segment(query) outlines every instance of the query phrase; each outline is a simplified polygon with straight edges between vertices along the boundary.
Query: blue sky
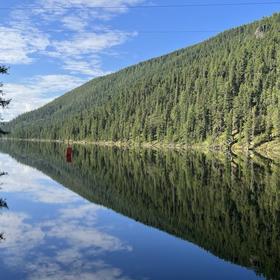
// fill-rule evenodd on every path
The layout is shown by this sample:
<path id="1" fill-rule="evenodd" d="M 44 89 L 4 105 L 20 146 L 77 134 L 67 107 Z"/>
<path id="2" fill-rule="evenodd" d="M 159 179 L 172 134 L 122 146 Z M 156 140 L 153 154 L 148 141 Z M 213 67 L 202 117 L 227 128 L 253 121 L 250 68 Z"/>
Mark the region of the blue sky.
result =
<path id="1" fill-rule="evenodd" d="M 210 4 L 245 3 L 245 1 L 206 0 L 202 1 L 174 0 L 153 0 L 31 0 L 10 0 L 0 4 L 0 64 L 10 65 L 10 74 L 2 78 L 7 95 L 13 99 L 9 109 L 4 112 L 4 118 L 8 120 L 22 113 L 37 108 L 81 84 L 95 77 L 116 71 L 122 68 L 156 56 L 160 56 L 176 49 L 182 48 L 204 40 L 224 30 L 259 19 L 279 11 L 280 4 L 270 4 L 278 1 L 256 1 L 250 0 L 246 2 L 267 4 L 243 5 L 212 5 Z M 138 8 L 142 5 L 180 5 L 189 3 L 210 5 L 174 8 Z"/>

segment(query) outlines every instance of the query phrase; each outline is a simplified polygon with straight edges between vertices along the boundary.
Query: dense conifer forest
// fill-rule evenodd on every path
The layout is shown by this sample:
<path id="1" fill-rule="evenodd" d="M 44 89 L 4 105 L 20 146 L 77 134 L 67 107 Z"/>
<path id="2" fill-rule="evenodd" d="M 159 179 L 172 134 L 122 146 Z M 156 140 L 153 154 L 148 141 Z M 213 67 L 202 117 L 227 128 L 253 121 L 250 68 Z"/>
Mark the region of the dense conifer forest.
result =
<path id="1" fill-rule="evenodd" d="M 120 141 L 178 143 L 183 144 L 204 143 L 230 146 L 235 143 L 252 147 L 279 137 L 280 131 L 280 14 L 275 14 L 268 18 L 224 32 L 202 43 L 136 65 L 107 76 L 94 79 L 37 110 L 21 115 L 8 124 L 13 136 L 21 138 L 86 140 L 87 141 Z"/>

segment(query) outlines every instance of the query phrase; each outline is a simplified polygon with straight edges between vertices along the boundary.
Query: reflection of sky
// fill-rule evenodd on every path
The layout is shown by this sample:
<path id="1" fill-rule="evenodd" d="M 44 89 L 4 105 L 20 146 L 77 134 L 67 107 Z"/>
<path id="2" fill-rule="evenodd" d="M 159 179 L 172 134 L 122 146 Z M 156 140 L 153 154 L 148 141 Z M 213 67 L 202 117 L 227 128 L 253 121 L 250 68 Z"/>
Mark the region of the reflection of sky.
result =
<path id="1" fill-rule="evenodd" d="M 0 170 L 7 170 L 9 175 L 1 178 L 3 184 L 1 193 L 7 199 L 10 209 L 2 213 L 0 220 L 1 230 L 5 232 L 6 240 L 0 244 L 2 264 L 7 271 L 21 270 L 21 277 L 28 279 L 79 279 L 130 279 L 122 274 L 121 270 L 106 263 L 102 258 L 105 253 L 122 251 L 131 252 L 132 247 L 109 233 L 105 229 L 98 226 L 98 211 L 105 211 L 102 207 L 87 203 L 72 192 L 64 188 L 35 169 L 22 165 L 5 155 L 1 155 Z M 38 209 L 41 205 L 44 211 Z M 37 208 L 40 214 L 38 219 Z"/>
<path id="2" fill-rule="evenodd" d="M 35 169 L 18 163 L 7 155 L 0 155 L 0 170 L 8 171 L 9 175 L 1 177 L 3 185 L 0 193 L 2 197 L 7 199 L 9 210 L 3 210 L 0 216 L 0 232 L 5 232 L 6 240 L 0 243 L 0 267 L 1 279 L 30 279 L 89 280 L 140 279 L 200 279 L 198 278 L 209 279 L 209 275 L 214 279 L 255 279 L 255 273 L 220 260 L 192 244 L 178 239 L 157 230 L 145 226 L 102 207 L 86 201 Z"/>

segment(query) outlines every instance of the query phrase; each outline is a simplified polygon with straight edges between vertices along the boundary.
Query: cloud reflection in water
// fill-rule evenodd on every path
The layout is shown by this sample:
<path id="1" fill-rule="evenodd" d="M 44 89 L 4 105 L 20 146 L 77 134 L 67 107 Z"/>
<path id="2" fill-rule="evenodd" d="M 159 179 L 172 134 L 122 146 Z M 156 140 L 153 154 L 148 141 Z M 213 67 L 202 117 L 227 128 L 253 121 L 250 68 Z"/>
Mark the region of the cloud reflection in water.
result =
<path id="1" fill-rule="evenodd" d="M 69 280 L 84 279 L 108 280 L 121 279 L 131 279 L 124 275 L 122 270 L 106 262 L 106 254 L 114 252 L 132 252 L 132 247 L 113 235 L 105 228 L 100 226 L 98 218 L 99 212 L 105 211 L 103 207 L 88 203 L 77 195 L 58 184 L 37 170 L 20 164 L 7 155 L 0 155 L 0 170 L 6 170 L 9 174 L 3 181 L 4 183 L 2 193 L 8 196 L 9 201 L 15 200 L 20 201 L 20 206 L 12 208 L 7 212 L 0 215 L 1 228 L 5 230 L 7 238 L 0 246 L 3 265 L 10 270 L 19 269 L 23 271 L 26 279 L 65 279 Z M 37 213 L 38 202 L 44 208 L 43 212 Z"/>

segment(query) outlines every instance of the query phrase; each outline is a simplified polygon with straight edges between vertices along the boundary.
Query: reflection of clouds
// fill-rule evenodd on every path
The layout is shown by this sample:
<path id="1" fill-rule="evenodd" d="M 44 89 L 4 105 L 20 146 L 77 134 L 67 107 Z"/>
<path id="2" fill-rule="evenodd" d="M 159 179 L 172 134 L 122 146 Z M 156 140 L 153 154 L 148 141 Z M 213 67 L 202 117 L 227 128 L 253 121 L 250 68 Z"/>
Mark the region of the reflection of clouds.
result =
<path id="1" fill-rule="evenodd" d="M 6 240 L 0 244 L 0 249 L 7 249 L 8 253 L 6 261 L 8 261 L 12 264 L 15 265 L 19 262 L 26 252 L 32 249 L 43 241 L 45 235 L 41 228 L 28 224 L 25 220 L 29 218 L 26 214 L 18 213 L 7 212 L 0 216 L 0 222 L 1 228 L 5 233 Z"/>
<path id="2" fill-rule="evenodd" d="M 98 213 L 105 209 L 101 206 L 86 203 L 77 195 L 55 183 L 41 172 L 16 162 L 8 156 L 0 155 L 0 168 L 9 172 L 9 176 L 5 177 L 5 191 L 9 192 L 21 199 L 23 193 L 25 199 L 30 197 L 32 201 L 46 203 L 44 206 L 49 213 L 46 219 L 38 222 L 32 220 L 32 208 L 27 208 L 29 214 L 10 212 L 6 212 L 0 216 L 1 228 L 5 231 L 7 238 L 0 246 L 1 256 L 5 265 L 13 270 L 19 269 L 27 273 L 27 279 L 74 280 L 78 279 L 85 280 L 127 280 L 122 271 L 104 261 L 106 254 L 123 251 L 130 252 L 133 248 L 116 237 L 105 231 L 104 227 L 100 227 L 98 223 Z M 58 203 L 54 209 L 52 203 Z"/>
<path id="3" fill-rule="evenodd" d="M 97 211 L 103 207 L 92 204 L 87 204 L 85 205 L 77 206 L 74 208 L 65 208 L 60 210 L 59 213 L 60 213 L 57 219 L 45 222 L 41 224 L 41 225 L 48 234 L 48 236 L 60 239 L 67 240 L 68 243 L 72 245 L 78 244 L 80 249 L 90 248 L 94 254 L 105 252 L 110 252 L 122 250 L 126 250 L 131 251 L 131 247 L 125 245 L 117 238 L 98 229 L 97 224 Z"/>
<path id="4" fill-rule="evenodd" d="M 52 227 L 49 231 L 48 235 L 52 237 L 60 238 L 66 240 L 71 244 L 77 244 L 78 242 L 80 248 L 86 248 L 91 247 L 94 249 L 94 253 L 106 251 L 108 252 L 112 251 L 116 251 L 125 249 L 130 250 L 130 247 L 123 245 L 121 241 L 117 238 L 103 232 L 90 228 L 83 227 L 79 227 L 75 224 L 63 224 L 62 226 L 56 227 Z"/>
<path id="5" fill-rule="evenodd" d="M 6 191 L 12 193 L 25 193 L 29 195 L 24 197 L 26 198 L 43 203 L 67 203 L 75 201 L 79 198 L 76 194 L 64 188 L 58 184 L 53 181 L 41 172 L 33 168 L 17 163 L 10 157 L 6 155 L 1 155 L 0 170 L 4 170 L 8 172 L 9 176 L 3 179 L 4 184 L 2 187 L 2 191 Z M 47 180 L 49 183 L 46 187 L 43 183 L 39 183 Z"/>
<path id="6" fill-rule="evenodd" d="M 123 275 L 122 271 L 118 268 L 110 267 L 105 264 L 102 266 L 97 263 L 93 263 L 91 268 L 93 272 L 86 272 L 81 266 L 81 271 L 77 271 L 73 274 L 70 267 L 70 272 L 66 272 L 62 271 L 58 265 L 50 264 L 43 266 L 39 266 L 35 263 L 33 266 L 34 273 L 27 279 L 34 280 L 78 280 L 76 279 L 85 280 L 127 280 L 132 279 Z"/>
<path id="7" fill-rule="evenodd" d="M 61 216 L 61 217 L 65 219 L 69 218 L 74 219 L 78 219 L 82 216 L 86 218 L 86 221 L 95 221 L 96 219 L 97 214 L 96 212 L 101 209 L 103 209 L 103 207 L 98 205 L 92 204 L 86 204 L 75 208 L 65 208 L 60 210 Z"/>
<path id="8" fill-rule="evenodd" d="M 62 209 L 57 217 L 52 220 L 47 220 L 35 225 L 28 223 L 31 219 L 27 215 L 19 213 L 6 213 L 0 217 L 0 222 L 7 235 L 7 240 L 0 245 L 2 257 L 7 266 L 13 269 L 17 269 L 21 267 L 26 271 L 30 279 L 49 279 L 53 280 L 60 279 L 89 279 L 129 279 L 124 277 L 122 271 L 107 264 L 101 258 L 107 253 L 121 251 L 132 251 L 131 247 L 125 244 L 118 238 L 102 231 L 97 225 L 95 219 L 92 219 L 90 214 L 96 217 L 96 211 L 100 208 L 94 205 L 83 205 L 76 208 L 79 214 L 84 212 L 85 216 L 75 216 L 73 220 L 70 215 L 71 209 Z M 64 242 L 61 249 L 59 243 Z M 33 260 L 29 261 L 31 255 Z M 44 250 L 47 249 L 49 253 Z"/>

